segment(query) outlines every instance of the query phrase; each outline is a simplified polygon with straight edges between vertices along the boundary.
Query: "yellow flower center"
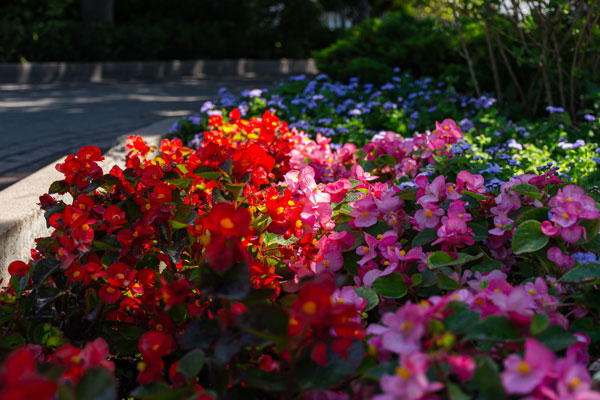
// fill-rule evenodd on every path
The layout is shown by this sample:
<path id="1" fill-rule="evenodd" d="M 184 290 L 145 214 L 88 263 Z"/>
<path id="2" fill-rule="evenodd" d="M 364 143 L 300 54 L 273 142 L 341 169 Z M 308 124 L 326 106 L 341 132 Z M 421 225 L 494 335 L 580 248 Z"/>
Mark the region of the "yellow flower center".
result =
<path id="1" fill-rule="evenodd" d="M 367 246 L 363 246 L 362 250 L 364 251 L 362 252 L 367 252 L 369 251 L 369 247 Z"/>
<path id="2" fill-rule="evenodd" d="M 425 213 L 426 217 L 431 217 L 433 215 L 432 211 L 428 210 L 426 210 Z"/>
<path id="3" fill-rule="evenodd" d="M 405 250 L 401 250 L 400 253 L 401 256 L 405 256 L 406 255 L 406 251 Z"/>
<path id="4" fill-rule="evenodd" d="M 396 370 L 396 374 L 400 376 L 405 380 L 410 378 L 411 377 L 411 373 L 407 368 L 403 367 L 398 367 Z"/>
<path id="5" fill-rule="evenodd" d="M 309 315 L 314 315 L 316 312 L 317 307 L 316 303 L 312 301 L 308 301 L 302 305 L 302 311 Z"/>
<path id="6" fill-rule="evenodd" d="M 570 198 L 569 196 L 566 200 L 567 202 L 571 202 L 572 200 L 571 196 Z M 576 377 L 575 379 L 577 379 Z"/>
<path id="7" fill-rule="evenodd" d="M 571 389 L 572 388 L 576 388 L 581 384 L 581 380 L 577 377 L 576 377 L 572 379 L 569 385 Z"/>
<path id="8" fill-rule="evenodd" d="M 367 212 L 361 212 L 361 216 L 364 217 L 368 217 L 369 215 L 369 213 Z"/>
<path id="9" fill-rule="evenodd" d="M 568 217 L 569 217 L 567 213 L 563 212 L 562 215 L 563 218 L 568 219 Z"/>
<path id="10" fill-rule="evenodd" d="M 528 374 L 531 370 L 530 366 L 526 363 L 527 362 L 522 361 L 518 364 L 517 369 L 517 371 L 521 374 Z"/>
<path id="11" fill-rule="evenodd" d="M 409 330 L 413 328 L 413 326 L 412 322 L 408 321 L 401 323 L 401 330 L 404 331 Z"/>
<path id="12" fill-rule="evenodd" d="M 463 218 L 463 214 L 461 213 L 462 214 L 458 214 L 458 217 L 462 219 Z"/>
<path id="13" fill-rule="evenodd" d="M 235 226 L 234 225 L 231 219 L 227 217 L 223 219 L 222 219 L 220 223 L 221 227 L 225 229 L 231 229 Z"/>

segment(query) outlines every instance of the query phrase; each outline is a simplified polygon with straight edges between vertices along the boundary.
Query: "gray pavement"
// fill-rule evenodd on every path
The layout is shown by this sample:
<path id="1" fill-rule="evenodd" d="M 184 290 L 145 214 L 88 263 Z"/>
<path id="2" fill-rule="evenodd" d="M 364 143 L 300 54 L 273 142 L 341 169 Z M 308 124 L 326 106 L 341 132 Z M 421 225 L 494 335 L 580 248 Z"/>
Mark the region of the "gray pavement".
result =
<path id="1" fill-rule="evenodd" d="M 226 87 L 235 94 L 245 89 L 275 87 L 274 79 L 216 77 L 209 79 L 182 79 L 177 81 L 94 83 L 69 83 L 26 85 L 20 84 L 0 84 L 0 190 L 65 155 L 75 151 L 81 146 L 93 144 L 105 151 L 111 147 L 117 137 L 165 118 L 181 116 L 197 112 L 204 101 L 217 98 L 219 88 Z"/>

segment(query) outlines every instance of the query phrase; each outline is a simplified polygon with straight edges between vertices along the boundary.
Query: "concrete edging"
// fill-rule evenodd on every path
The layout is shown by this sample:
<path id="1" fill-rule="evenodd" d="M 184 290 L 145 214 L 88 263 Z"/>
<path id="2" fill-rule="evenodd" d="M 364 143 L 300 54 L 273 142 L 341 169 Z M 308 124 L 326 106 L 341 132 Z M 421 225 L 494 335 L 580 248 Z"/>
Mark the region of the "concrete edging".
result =
<path id="1" fill-rule="evenodd" d="M 12 261 L 19 260 L 27 262 L 30 258 L 30 249 L 35 247 L 35 238 L 42 237 L 49 235 L 51 230 L 47 228 L 43 212 L 39 207 L 39 196 L 47 192 L 50 185 L 53 181 L 63 179 L 63 175 L 55 169 L 55 165 L 65 159 L 63 157 L 1 191 L 0 192 L 0 243 L 0 286 L 7 286 L 9 281 L 8 266 Z M 162 137 L 178 118 L 169 118 L 150 125 L 119 137 L 113 147 L 104 154 L 105 160 L 100 164 L 106 174 L 115 163 L 123 167 L 126 153 L 125 146 L 127 137 L 133 134 L 141 136 L 150 145 L 158 145 Z M 69 203 L 73 199 L 65 198 L 65 202 Z"/>
<path id="2" fill-rule="evenodd" d="M 186 60 L 123 62 L 37 62 L 15 63 L 0 63 L 0 83 L 7 84 L 29 84 L 67 82 L 88 82 L 121 81 L 141 79 L 150 79 L 155 80 L 179 78 L 183 77 L 204 78 L 215 76 L 235 76 L 249 78 L 308 74 L 312 75 L 318 73 L 314 59 L 282 59 L 272 60 L 242 59 L 234 60 L 226 59 L 224 60 Z"/>

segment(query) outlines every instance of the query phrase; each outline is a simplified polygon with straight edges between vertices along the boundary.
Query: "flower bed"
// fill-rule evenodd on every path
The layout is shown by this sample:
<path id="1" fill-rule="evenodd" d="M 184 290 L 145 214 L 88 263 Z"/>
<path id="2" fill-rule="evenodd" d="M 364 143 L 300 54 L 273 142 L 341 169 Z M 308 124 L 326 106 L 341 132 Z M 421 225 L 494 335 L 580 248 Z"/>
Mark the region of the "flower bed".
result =
<path id="1" fill-rule="evenodd" d="M 103 159 L 98 148 L 88 145 L 56 167 L 65 177 L 39 198 L 53 235 L 38 240 L 30 261 L 10 264 L 11 284 L 0 296 L 4 365 L 0 371 L 0 398 L 84 399 L 128 397 L 154 399 L 268 398 L 349 399 L 503 398 L 513 396 L 555 399 L 598 399 L 589 366 L 598 356 L 599 322 L 598 265 L 600 213 L 595 199 L 552 169 L 542 174 L 515 175 L 500 185 L 490 185 L 492 173 L 477 174 L 469 154 L 452 151 L 463 137 L 461 128 L 451 119 L 435 124 L 432 131 L 405 138 L 389 131 L 358 148 L 353 143 L 335 146 L 319 133 L 314 141 L 267 110 L 260 119 L 243 119 L 236 108 L 226 115 L 211 115 L 197 149 L 185 147 L 179 139 L 163 139 L 157 157 L 139 137 L 130 137 L 126 169 L 115 167 L 105 174 L 96 163 Z M 53 193 L 70 194 L 71 205 L 54 199 Z"/>
<path id="2" fill-rule="evenodd" d="M 592 110 L 582 110 L 575 125 L 560 107 L 547 107 L 548 119 L 512 121 L 505 117 L 492 97 L 471 98 L 460 94 L 444 82 L 437 82 L 428 78 L 416 79 L 397 70 L 391 82 L 378 86 L 353 79 L 346 84 L 331 81 L 325 74 L 312 79 L 299 75 L 281 84 L 275 91 L 255 90 L 243 92 L 239 98 L 224 90 L 219 101 L 206 102 L 198 115 L 183 119 L 173 126 L 171 134 L 193 147 L 201 141 L 201 133 L 206 130 L 209 116 L 216 113 L 227 113 L 237 106 L 246 118 L 259 117 L 268 109 L 297 128 L 314 136 L 319 133 L 332 139 L 333 143 L 353 142 L 361 147 L 382 131 L 390 131 L 411 136 L 415 130 L 422 132 L 434 126 L 436 120 L 451 118 L 458 121 L 465 135 L 462 141 L 452 148 L 453 152 L 460 153 L 469 150 L 464 156 L 476 161 L 470 166 L 476 171 L 493 171 L 497 179 L 504 181 L 516 174 L 543 172 L 551 168 L 557 168 L 559 174 L 565 174 L 582 186 L 598 185 L 600 181 L 600 124 Z"/>

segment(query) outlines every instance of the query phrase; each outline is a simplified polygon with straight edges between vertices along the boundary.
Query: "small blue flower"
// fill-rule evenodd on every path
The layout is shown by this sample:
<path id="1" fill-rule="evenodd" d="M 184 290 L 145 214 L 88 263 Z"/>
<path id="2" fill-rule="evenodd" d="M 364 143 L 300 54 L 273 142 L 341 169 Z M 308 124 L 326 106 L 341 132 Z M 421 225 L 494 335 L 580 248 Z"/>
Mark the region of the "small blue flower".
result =
<path id="1" fill-rule="evenodd" d="M 596 119 L 597 118 L 593 115 L 589 114 L 585 114 L 584 117 L 585 120 L 588 121 L 595 121 Z"/>
<path id="2" fill-rule="evenodd" d="M 506 142 L 508 148 L 509 148 L 520 151 L 523 150 L 523 146 L 517 142 L 514 138 L 511 138 L 510 140 Z"/>
<path id="3" fill-rule="evenodd" d="M 472 129 L 473 129 L 474 125 L 471 121 L 465 118 L 459 123 L 463 131 L 468 131 Z"/>
<path id="4" fill-rule="evenodd" d="M 546 111 L 547 111 L 550 113 L 563 113 L 565 112 L 564 108 L 560 107 L 554 107 L 549 105 L 549 106 L 546 107 Z"/>

